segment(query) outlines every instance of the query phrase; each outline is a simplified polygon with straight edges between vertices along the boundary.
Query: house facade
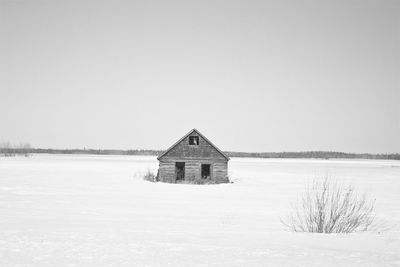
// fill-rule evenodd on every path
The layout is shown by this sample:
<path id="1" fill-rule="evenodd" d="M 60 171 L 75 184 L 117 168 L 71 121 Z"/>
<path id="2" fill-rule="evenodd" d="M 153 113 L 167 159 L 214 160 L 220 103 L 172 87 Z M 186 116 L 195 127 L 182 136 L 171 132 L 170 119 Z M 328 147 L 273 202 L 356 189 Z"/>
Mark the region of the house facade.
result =
<path id="1" fill-rule="evenodd" d="M 228 164 L 229 158 L 197 130 L 193 129 L 158 157 L 159 163 L 159 168 L 157 176 L 157 180 L 162 182 L 177 183 L 224 183 L 229 182 L 228 175 Z"/>

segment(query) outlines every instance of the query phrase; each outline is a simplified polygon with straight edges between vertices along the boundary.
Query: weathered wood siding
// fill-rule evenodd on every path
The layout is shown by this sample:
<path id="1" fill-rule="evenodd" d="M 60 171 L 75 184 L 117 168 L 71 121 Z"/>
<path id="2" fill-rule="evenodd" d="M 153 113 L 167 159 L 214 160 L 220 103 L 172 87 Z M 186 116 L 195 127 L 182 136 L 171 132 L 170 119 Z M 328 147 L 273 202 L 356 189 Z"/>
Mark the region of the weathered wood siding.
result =
<path id="1" fill-rule="evenodd" d="M 228 164 L 226 160 L 199 159 L 171 158 L 168 159 L 160 160 L 158 178 L 160 181 L 172 183 L 176 182 L 175 163 L 178 162 L 185 162 L 185 181 L 193 181 L 202 179 L 201 176 L 201 164 L 210 164 L 211 170 L 211 175 L 210 180 L 217 182 L 228 182 L 227 172 L 227 168 Z"/>
<path id="2" fill-rule="evenodd" d="M 217 178 L 214 179 L 219 180 L 224 182 L 228 182 L 228 175 L 227 171 L 228 163 L 227 161 L 223 162 L 217 162 L 213 163 L 212 170 L 213 176 Z"/>
<path id="3" fill-rule="evenodd" d="M 171 161 L 162 162 L 160 161 L 159 165 L 158 176 L 158 180 L 163 182 L 174 183 L 175 183 L 176 179 L 175 172 L 175 162 Z"/>

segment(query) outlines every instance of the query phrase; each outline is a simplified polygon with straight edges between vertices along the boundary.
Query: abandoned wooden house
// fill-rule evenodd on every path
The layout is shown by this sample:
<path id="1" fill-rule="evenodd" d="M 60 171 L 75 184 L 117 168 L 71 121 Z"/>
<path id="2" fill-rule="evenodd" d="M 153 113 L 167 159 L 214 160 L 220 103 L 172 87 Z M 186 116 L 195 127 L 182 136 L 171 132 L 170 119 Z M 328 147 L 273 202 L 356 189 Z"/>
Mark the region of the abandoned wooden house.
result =
<path id="1" fill-rule="evenodd" d="M 193 129 L 158 157 L 159 163 L 159 168 L 157 176 L 157 180 L 162 182 L 177 183 L 183 182 L 192 183 L 224 183 L 229 182 L 227 171 L 229 158 L 197 130 Z"/>

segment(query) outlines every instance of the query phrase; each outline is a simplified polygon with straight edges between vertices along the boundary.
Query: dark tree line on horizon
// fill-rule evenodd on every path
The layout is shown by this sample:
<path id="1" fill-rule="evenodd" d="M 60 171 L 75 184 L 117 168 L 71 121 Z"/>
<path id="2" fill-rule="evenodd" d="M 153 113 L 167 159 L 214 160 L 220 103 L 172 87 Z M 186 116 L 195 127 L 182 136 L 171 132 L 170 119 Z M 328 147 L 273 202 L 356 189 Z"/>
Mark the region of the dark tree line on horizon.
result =
<path id="1" fill-rule="evenodd" d="M 15 156 L 19 155 L 28 156 L 34 153 L 57 154 L 82 154 L 105 155 L 132 155 L 155 156 L 159 155 L 165 150 L 137 149 L 122 150 L 114 149 L 53 149 L 33 148 L 27 143 L 13 145 L 8 142 L 0 143 L 0 156 Z M 377 159 L 400 160 L 400 153 L 388 154 L 355 153 L 349 153 L 329 151 L 315 151 L 293 152 L 235 152 L 227 151 L 226 154 L 230 157 L 270 158 L 305 158 L 328 159 Z"/>
<path id="2" fill-rule="evenodd" d="M 350 153 L 330 151 L 305 151 L 303 152 L 263 152 L 259 153 L 245 152 L 226 152 L 231 157 L 245 157 L 268 158 L 307 158 L 330 159 L 381 159 L 400 160 L 400 154 L 397 153 L 393 154 L 382 154 L 360 153 Z"/>
<path id="3" fill-rule="evenodd" d="M 32 150 L 33 149 L 29 143 L 26 143 L 12 144 L 9 142 L 2 142 L 4 143 L 0 143 L 0 156 L 4 156 L 7 157 L 20 155 L 25 156 L 29 156 Z"/>

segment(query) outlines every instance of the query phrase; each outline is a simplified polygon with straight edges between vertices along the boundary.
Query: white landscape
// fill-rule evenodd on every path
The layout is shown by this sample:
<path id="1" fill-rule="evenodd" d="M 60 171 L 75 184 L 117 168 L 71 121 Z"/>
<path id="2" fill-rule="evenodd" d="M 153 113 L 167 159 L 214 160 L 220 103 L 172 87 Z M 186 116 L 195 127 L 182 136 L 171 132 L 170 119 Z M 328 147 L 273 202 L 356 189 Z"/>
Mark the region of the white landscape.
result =
<path id="1" fill-rule="evenodd" d="M 156 170 L 158 163 L 155 157 L 128 156 L 50 155 L 34 155 L 30 157 L 0 158 L 0 266 L 337 266 L 400 266 L 400 161 L 358 160 L 310 160 L 233 158 L 229 163 L 229 172 L 233 183 L 216 185 L 196 185 L 153 183 L 141 180 L 140 174 L 148 169 Z M 316 234 L 291 232 L 284 228 L 280 221 L 291 209 L 291 205 L 301 194 L 308 183 L 315 178 L 327 176 L 350 183 L 376 200 L 375 215 L 387 225 L 379 231 L 349 234 Z"/>

